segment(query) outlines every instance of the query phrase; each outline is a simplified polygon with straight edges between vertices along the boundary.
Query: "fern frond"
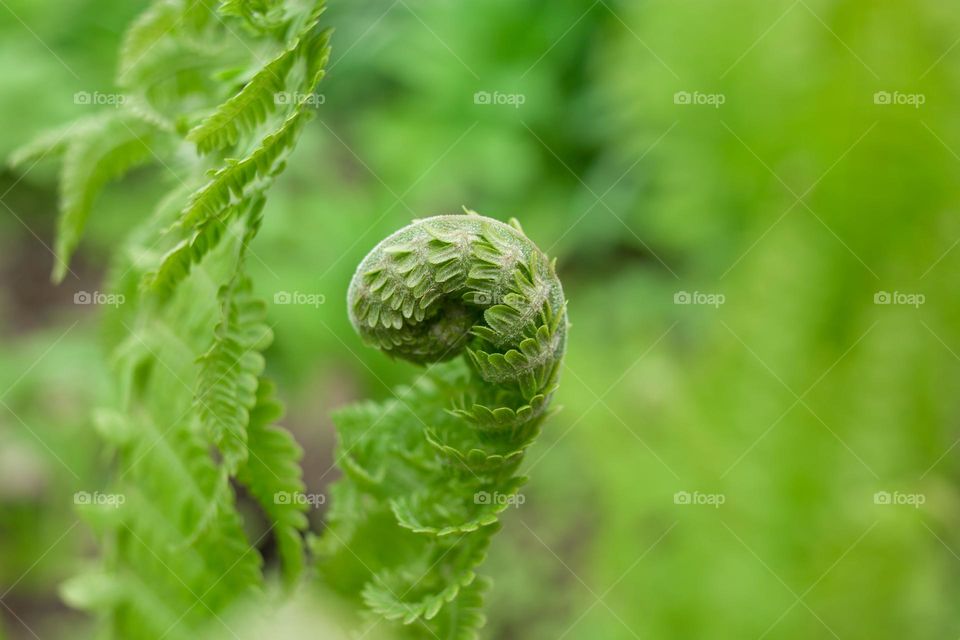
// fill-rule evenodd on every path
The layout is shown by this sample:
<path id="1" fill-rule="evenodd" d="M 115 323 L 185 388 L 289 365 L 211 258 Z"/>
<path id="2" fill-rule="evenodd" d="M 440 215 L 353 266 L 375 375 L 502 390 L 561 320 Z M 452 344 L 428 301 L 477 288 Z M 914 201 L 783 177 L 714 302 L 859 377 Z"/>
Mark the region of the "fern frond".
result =
<path id="1" fill-rule="evenodd" d="M 186 238 L 180 241 L 164 255 L 158 269 L 145 275 L 144 288 L 156 290 L 160 296 L 166 296 L 173 292 L 178 284 L 189 275 L 193 265 L 199 263 L 207 253 L 216 247 L 226 230 L 227 225 L 219 219 L 211 219 L 197 228 Z"/>
<path id="2" fill-rule="evenodd" d="M 236 599 L 255 595 L 262 585 L 261 558 L 244 532 L 233 494 L 221 469 L 209 455 L 209 440 L 191 411 L 193 400 L 188 382 L 196 377 L 193 352 L 206 335 L 202 328 L 216 309 L 211 303 L 206 313 L 195 314 L 174 333 L 168 327 L 172 317 L 155 317 L 133 332 L 118 352 L 117 366 L 123 379 L 128 381 L 123 412 L 113 414 L 112 420 L 127 424 L 111 431 L 119 462 L 118 478 L 111 492 L 124 497 L 121 507 L 113 509 L 86 508 L 85 516 L 103 536 L 110 551 L 105 569 L 110 579 L 100 581 L 110 586 L 100 597 L 73 597 L 74 604 L 85 604 L 106 615 L 113 636 L 135 640 L 160 637 L 189 638 L 213 612 L 223 612 Z M 181 292 L 181 302 L 198 299 L 205 285 L 198 278 Z"/>
<path id="3" fill-rule="evenodd" d="M 173 31 L 183 20 L 183 8 L 181 0 L 160 0 L 151 5 L 136 18 L 124 35 L 120 50 L 118 77 L 122 79 L 142 60 L 147 53 Z"/>
<path id="4" fill-rule="evenodd" d="M 484 576 L 479 576 L 471 584 L 461 590 L 457 598 L 451 603 L 442 609 L 439 615 L 428 623 L 423 623 L 431 637 L 442 638 L 446 640 L 478 640 L 480 631 L 486 623 L 486 618 L 483 612 L 484 596 L 492 588 L 492 581 Z"/>
<path id="5" fill-rule="evenodd" d="M 134 22 L 124 35 L 116 80 L 131 95 L 140 96 L 172 120 L 183 121 L 199 107 L 220 101 L 226 88 L 222 78 L 227 70 L 243 64 L 245 56 L 239 55 L 235 47 L 228 46 L 225 37 L 231 34 L 206 0 L 155 0 Z"/>
<path id="6" fill-rule="evenodd" d="M 100 126 L 100 121 L 104 118 L 102 114 L 73 122 L 67 125 L 44 132 L 26 144 L 13 151 L 8 160 L 8 165 L 13 168 L 20 168 L 29 162 L 35 162 L 47 157 L 53 158 L 62 156 L 71 141 L 71 134 L 79 135 L 83 131 Z"/>
<path id="7" fill-rule="evenodd" d="M 176 226 L 188 229 L 190 233 L 166 253 L 158 268 L 146 277 L 145 286 L 167 296 L 201 259 L 218 244 L 228 223 L 234 219 L 246 216 L 257 217 L 265 201 L 261 194 L 268 188 L 274 176 L 283 169 L 284 160 L 294 147 L 307 114 L 303 111 L 298 111 L 287 119 L 279 130 L 266 136 L 259 147 L 243 160 L 230 162 L 214 173 L 206 184 L 192 195 Z"/>
<path id="8" fill-rule="evenodd" d="M 250 279 L 239 272 L 236 277 L 221 288 L 218 296 L 221 308 L 221 320 L 214 332 L 213 344 L 200 358 L 199 384 L 196 396 L 198 414 L 222 453 L 227 471 L 232 475 L 248 458 L 247 428 L 251 411 L 256 403 L 258 381 L 265 364 L 261 352 L 272 340 L 272 332 L 265 322 L 266 308 L 263 302 L 254 298 Z"/>
<path id="9" fill-rule="evenodd" d="M 500 526 L 495 525 L 469 536 L 463 535 L 449 542 L 432 544 L 418 557 L 405 565 L 380 572 L 363 589 L 362 596 L 365 603 L 372 611 L 391 621 L 401 621 L 405 626 L 420 620 L 433 620 L 446 604 L 451 602 L 478 577 L 473 569 L 484 561 L 492 537 Z"/>
<path id="10" fill-rule="evenodd" d="M 176 169 L 177 186 L 119 252 L 112 271 L 128 302 L 110 318 L 118 404 L 97 414 L 96 426 L 117 463 L 111 491 L 124 499 L 120 508 L 83 507 L 84 516 L 102 540 L 103 566 L 66 584 L 63 595 L 72 605 L 98 612 L 102 625 L 100 636 L 126 640 L 191 639 L 203 635 L 209 621 L 249 598 L 263 600 L 269 584 L 258 548 L 267 535 L 275 537 L 284 581 L 293 585 L 306 563 L 301 533 L 308 526 L 303 500 L 277 501 L 278 492 L 299 496 L 304 488 L 298 461 L 302 453 L 291 435 L 273 423 L 281 413 L 270 384 L 259 381 L 265 364 L 261 352 L 271 339 L 263 305 L 252 297 L 252 286 L 244 271 L 245 252 L 258 230 L 267 189 L 280 171 L 309 117 L 304 102 L 296 102 L 279 123 L 266 122 L 274 107 L 263 103 L 263 91 L 302 91 L 320 78 L 328 51 L 328 34 L 316 27 L 322 1 L 226 0 L 220 9 L 245 20 L 243 47 L 230 46 L 232 29 L 207 1 L 156 0 L 126 32 L 117 70 L 127 99 L 118 109 L 78 121 L 23 148 L 12 160 L 22 164 L 50 155 L 62 155 L 61 205 L 56 252 L 62 264 L 54 272 L 59 280 L 78 244 L 97 195 L 107 182 L 155 158 Z M 234 488 L 240 484 L 259 503 L 270 527 L 259 539 L 248 538 Z M 286 71 L 277 85 L 257 76 L 238 92 L 238 78 L 255 66 L 256 51 L 292 52 L 269 71 Z M 203 151 L 236 146 L 240 159 L 200 158 L 183 145 L 190 124 L 213 113 L 195 132 Z"/>
<path id="11" fill-rule="evenodd" d="M 416 493 L 392 499 L 390 505 L 399 525 L 417 533 L 424 533 L 441 537 L 457 534 L 466 534 L 497 522 L 499 514 L 509 507 L 513 498 L 527 479 L 520 477 L 494 485 L 478 486 L 470 482 L 455 486 L 432 487 L 429 491 Z M 495 494 L 499 497 L 496 501 L 485 498 Z"/>
<path id="12" fill-rule="evenodd" d="M 518 228 L 473 214 L 422 219 L 389 236 L 370 252 L 358 268 L 348 292 L 349 317 L 362 339 L 392 355 L 431 367 L 412 386 L 396 390 L 394 398 L 380 404 L 364 403 L 339 412 L 335 417 L 340 437 L 337 460 L 345 474 L 335 487 L 330 530 L 318 548 L 321 569 L 330 582 L 349 595 L 360 594 L 369 611 L 384 620 L 398 622 L 400 638 L 475 638 L 483 619 L 480 608 L 487 581 L 477 583 L 475 573 L 507 507 L 521 502 L 518 491 L 527 478 L 516 474 L 525 451 L 538 435 L 557 382 L 566 339 L 566 304 L 554 266 Z M 367 535 L 377 536 L 378 550 L 368 550 L 364 543 Z"/>
<path id="13" fill-rule="evenodd" d="M 277 105 L 277 95 L 284 89 L 287 76 L 295 61 L 296 50 L 287 50 L 262 68 L 243 88 L 187 134 L 187 139 L 195 143 L 199 153 L 204 154 L 236 144 L 242 132 L 252 131 L 266 120 L 269 114 L 275 110 Z"/>
<path id="14" fill-rule="evenodd" d="M 66 274 L 71 257 L 80 242 L 90 212 L 97 197 L 107 183 L 121 177 L 132 168 L 156 160 L 158 151 L 153 148 L 159 145 L 166 126 L 162 119 L 140 105 L 131 104 L 130 108 L 97 114 L 45 133 L 11 154 L 9 165 L 16 167 L 47 157 L 62 157 L 60 180 L 60 201 L 55 248 L 56 260 L 52 277 L 55 282 L 60 282 Z"/>
<path id="15" fill-rule="evenodd" d="M 206 118 L 188 133 L 187 139 L 195 143 L 199 152 L 203 154 L 235 145 L 243 133 L 251 133 L 282 105 L 289 104 L 298 108 L 298 103 L 304 101 L 322 77 L 322 69 L 329 54 L 329 31 L 315 33 L 315 27 L 325 6 L 320 3 L 304 30 L 290 46 L 261 68 L 245 85 L 241 91 L 219 106 L 216 111 Z M 295 91 L 290 91 L 288 78 L 297 61 L 302 61 L 306 69 L 318 71 L 307 72 L 305 80 L 297 84 Z"/>
<path id="16" fill-rule="evenodd" d="M 102 189 L 109 181 L 119 178 L 134 167 L 155 159 L 154 145 L 157 141 L 158 128 L 155 123 L 130 112 L 119 112 L 116 116 L 104 118 L 95 126 L 85 128 L 68 142 L 64 151 L 60 182 L 60 212 L 58 220 L 55 250 L 58 259 L 53 272 L 53 278 L 58 283 L 65 276 L 71 256 L 79 243 L 94 202 Z"/>
<path id="17" fill-rule="evenodd" d="M 284 0 L 220 0 L 219 13 L 225 16 L 231 16 L 244 19 L 251 28 L 266 30 L 275 28 L 282 24 L 282 19 L 284 12 Z"/>
<path id="18" fill-rule="evenodd" d="M 219 216 L 232 204 L 246 200 L 264 182 L 271 180 L 283 167 L 283 161 L 295 146 L 301 128 L 308 116 L 306 111 L 298 110 L 288 118 L 278 130 L 266 136 L 258 147 L 248 156 L 240 160 L 228 160 L 225 166 L 214 172 L 209 182 L 193 196 L 182 216 L 183 226 L 194 227 L 209 219 Z"/>
<path id="19" fill-rule="evenodd" d="M 261 379 L 258 385 L 256 403 L 250 413 L 247 431 L 247 445 L 251 452 L 238 474 L 238 479 L 258 501 L 271 523 L 286 583 L 293 585 L 304 569 L 304 549 L 302 533 L 307 527 L 307 503 L 293 498 L 305 490 L 299 463 L 303 452 L 289 432 L 274 424 L 283 415 L 282 406 L 274 397 L 274 387 L 271 382 Z"/>

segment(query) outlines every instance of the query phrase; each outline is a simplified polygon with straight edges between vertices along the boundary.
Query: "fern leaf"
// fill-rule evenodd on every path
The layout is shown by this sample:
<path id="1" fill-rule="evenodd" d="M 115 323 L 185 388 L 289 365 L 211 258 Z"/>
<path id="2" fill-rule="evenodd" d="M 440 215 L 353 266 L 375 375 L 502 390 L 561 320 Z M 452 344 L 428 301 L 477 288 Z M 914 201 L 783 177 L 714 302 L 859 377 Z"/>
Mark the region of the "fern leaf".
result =
<path id="1" fill-rule="evenodd" d="M 400 621 L 407 626 L 419 620 L 430 620 L 436 617 L 446 604 L 455 600 L 464 589 L 474 582 L 477 577 L 473 569 L 484 560 L 492 537 L 499 527 L 496 525 L 473 535 L 463 535 L 445 544 L 432 544 L 418 557 L 411 562 L 400 567 L 379 572 L 363 589 L 362 596 L 366 605 L 374 612 L 391 621 Z"/>
<path id="2" fill-rule="evenodd" d="M 147 53 L 176 28 L 183 18 L 183 9 L 180 2 L 176 0 L 160 0 L 150 6 L 133 22 L 124 35 L 120 50 L 118 77 L 122 79 L 142 60 Z"/>
<path id="3" fill-rule="evenodd" d="M 261 380 L 258 386 L 256 404 L 251 411 L 247 433 L 247 443 L 251 454 L 238 474 L 238 479 L 258 501 L 271 522 L 286 582 L 293 585 L 304 569 L 304 553 L 302 533 L 307 527 L 306 502 L 294 498 L 305 490 L 301 469 L 298 463 L 302 456 L 302 450 L 288 431 L 274 424 L 282 415 L 282 407 L 274 397 L 274 385 L 266 380 Z"/>
<path id="4" fill-rule="evenodd" d="M 212 219 L 201 225 L 186 238 L 180 241 L 164 255 L 157 270 L 147 274 L 144 283 L 146 288 L 152 288 L 162 296 L 166 296 L 173 292 L 177 284 L 189 275 L 193 265 L 199 263 L 219 242 L 228 227 L 220 219 Z"/>
<path id="5" fill-rule="evenodd" d="M 118 110 L 100 114 L 45 136 L 14 155 L 13 162 L 31 162 L 50 154 L 63 155 L 56 279 L 61 279 L 103 185 L 156 156 L 178 169 L 180 183 L 119 253 L 112 269 L 129 302 L 112 318 L 118 406 L 98 412 L 96 426 L 117 461 L 111 490 L 124 499 L 120 508 L 83 508 L 83 515 L 103 541 L 103 566 L 64 585 L 64 597 L 73 605 L 98 612 L 103 625 L 99 636 L 138 640 L 203 638 L 207 624 L 249 598 L 262 601 L 268 585 L 258 548 L 266 535 L 275 534 L 284 579 L 292 585 L 305 564 L 301 532 L 308 526 L 303 500 L 276 501 L 276 493 L 300 494 L 304 487 L 298 463 L 301 453 L 292 436 L 274 424 L 280 413 L 270 385 L 259 380 L 265 365 L 260 352 L 271 340 L 263 304 L 253 299 L 244 268 L 246 248 L 258 231 L 266 190 L 280 171 L 310 115 L 300 101 L 277 123 L 266 123 L 275 106 L 263 103 L 264 91 L 298 90 L 319 80 L 328 50 L 328 34 L 316 28 L 322 1 L 225 0 L 220 11 L 244 19 L 243 47 L 232 46 L 234 31 L 207 1 L 156 0 L 126 32 L 117 71 L 130 98 Z M 247 538 L 233 483 L 242 483 L 260 504 L 271 527 L 260 539 Z M 212 114 L 191 136 L 203 151 L 237 146 L 239 159 L 198 158 L 183 147 L 187 124 L 197 122 L 197 113 Z M 237 91 L 237 78 L 253 66 L 252 51 L 292 52 Z M 137 286 L 145 282 L 162 295 L 149 295 Z M 283 77 L 279 84 L 268 83 L 269 71 Z"/>
<path id="6" fill-rule="evenodd" d="M 230 205 L 248 198 L 251 191 L 255 190 L 257 181 L 265 182 L 273 178 L 282 168 L 283 161 L 295 145 L 301 127 L 308 116 L 305 111 L 297 111 L 286 120 L 278 130 L 266 136 L 258 147 L 248 156 L 240 160 L 231 160 L 223 167 L 215 172 L 208 183 L 193 196 L 181 218 L 185 227 L 193 227 L 208 219 L 221 215 Z"/>
<path id="7" fill-rule="evenodd" d="M 302 101 L 320 79 L 323 67 L 329 54 L 329 32 L 313 33 L 323 8 L 321 3 L 302 34 L 297 37 L 294 43 L 261 68 L 246 84 L 241 91 L 219 106 L 216 111 L 205 119 L 188 133 L 187 139 L 196 143 L 198 151 L 203 154 L 235 145 L 243 133 L 251 133 L 269 117 L 280 105 L 290 103 L 299 94 L 297 100 Z M 284 91 L 289 86 L 288 78 L 295 63 L 303 57 L 307 69 L 321 69 L 308 76 L 296 92 Z"/>
<path id="8" fill-rule="evenodd" d="M 128 381 L 125 411 L 131 426 L 118 441 L 119 473 L 114 492 L 125 497 L 122 506 L 109 513 L 110 520 L 95 527 L 105 531 L 112 550 L 106 568 L 113 588 L 87 604 L 109 615 L 113 636 L 133 640 L 163 637 L 180 639 L 194 637 L 193 630 L 204 624 L 211 611 L 218 614 L 242 597 L 253 596 L 262 585 L 261 558 L 244 533 L 232 491 L 219 467 L 210 456 L 208 439 L 195 418 L 191 418 L 192 394 L 184 381 L 196 377 L 192 351 L 201 340 L 204 315 L 197 315 L 173 334 L 159 317 L 130 337 L 117 362 L 122 378 Z M 184 300 L 197 298 L 203 285 L 198 279 L 181 292 Z"/>
<path id="9" fill-rule="evenodd" d="M 435 535 L 439 537 L 469 533 L 497 522 L 499 514 L 509 507 L 515 494 L 526 481 L 525 477 L 517 477 L 495 485 L 486 485 L 468 481 L 456 486 L 445 485 L 401 496 L 389 502 L 399 525 L 415 532 Z M 490 499 L 495 493 L 497 500 Z"/>
<path id="10" fill-rule="evenodd" d="M 218 10 L 221 15 L 237 17 L 243 19 L 253 28 L 267 30 L 277 27 L 281 22 L 284 6 L 284 0 L 221 0 Z"/>
<path id="11" fill-rule="evenodd" d="M 442 610 L 438 616 L 428 623 L 422 623 L 426 628 L 429 637 L 441 638 L 445 640 L 478 640 L 480 636 L 480 631 L 487 621 L 483 612 L 484 596 L 492 588 L 492 581 L 484 576 L 479 576 L 474 582 L 462 589 L 456 600 Z"/>
<path id="12" fill-rule="evenodd" d="M 63 155 L 72 139 L 71 134 L 78 135 L 87 129 L 100 126 L 103 116 L 92 116 L 43 133 L 38 136 L 28 143 L 20 147 L 12 152 L 7 164 L 13 168 L 19 168 L 30 162 L 36 162 L 46 157 L 58 157 Z"/>
<path id="13" fill-rule="evenodd" d="M 70 258 L 78 245 L 94 202 L 102 189 L 108 182 L 120 177 L 129 170 L 154 158 L 153 144 L 158 130 L 155 124 L 137 116 L 122 113 L 100 121 L 100 126 L 87 128 L 68 142 L 64 153 L 60 182 L 60 204 L 55 251 L 58 259 L 52 276 L 57 283 L 65 276 Z"/>
<path id="14" fill-rule="evenodd" d="M 252 131 L 266 120 L 269 114 L 276 109 L 276 97 L 286 85 L 285 80 L 296 59 L 296 49 L 285 51 L 261 69 L 243 88 L 187 134 L 187 139 L 195 143 L 199 152 L 204 154 L 236 144 L 242 132 Z"/>
<path id="15" fill-rule="evenodd" d="M 249 422 L 249 413 L 255 405 L 258 380 L 265 366 L 261 352 L 272 341 L 272 332 L 264 322 L 266 311 L 264 303 L 253 298 L 251 281 L 241 273 L 220 289 L 221 320 L 214 332 L 214 343 L 200 359 L 199 385 L 196 397 L 199 415 L 222 453 L 227 471 L 232 475 L 247 458 L 247 426 Z"/>

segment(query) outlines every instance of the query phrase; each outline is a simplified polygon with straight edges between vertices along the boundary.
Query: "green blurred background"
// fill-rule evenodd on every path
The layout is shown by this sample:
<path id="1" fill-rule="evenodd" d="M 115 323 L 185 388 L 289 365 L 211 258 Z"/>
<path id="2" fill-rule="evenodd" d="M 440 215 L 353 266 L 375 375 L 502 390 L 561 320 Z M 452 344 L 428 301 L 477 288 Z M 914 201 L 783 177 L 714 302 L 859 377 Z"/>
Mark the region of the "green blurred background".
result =
<path id="1" fill-rule="evenodd" d="M 287 422 L 305 448 L 308 485 L 317 493 L 333 479 L 331 410 L 359 397 L 383 398 L 415 372 L 362 345 L 349 326 L 343 300 L 354 266 L 379 239 L 413 218 L 470 207 L 497 218 L 518 217 L 530 237 L 558 260 L 573 325 L 557 415 L 529 455 L 525 503 L 509 512 L 486 569 L 497 581 L 489 606 L 489 638 L 956 638 L 960 633 L 960 447 L 960 301 L 956 292 L 960 265 L 960 5 L 939 0 L 668 0 L 543 3 L 526 0 L 332 2 L 326 21 L 337 29 L 323 104 L 269 200 L 251 268 L 264 299 L 289 290 L 323 297 L 323 305 L 269 305 L 277 339 L 266 358 L 288 407 Z M 98 291 L 114 246 L 150 212 L 158 193 L 147 175 L 135 174 L 100 198 L 81 252 L 62 287 L 48 284 L 57 194 L 55 164 L 0 173 L 0 638 L 89 638 L 94 623 L 61 604 L 57 586 L 98 554 L 93 537 L 74 511 L 72 493 L 105 485 L 110 459 L 91 426 L 90 414 L 110 388 L 96 306 L 74 304 L 75 293 Z M 145 4 L 128 0 L 0 0 L 0 157 L 46 128 L 91 112 L 72 98 L 77 91 L 112 91 L 116 47 L 123 29 Z"/>

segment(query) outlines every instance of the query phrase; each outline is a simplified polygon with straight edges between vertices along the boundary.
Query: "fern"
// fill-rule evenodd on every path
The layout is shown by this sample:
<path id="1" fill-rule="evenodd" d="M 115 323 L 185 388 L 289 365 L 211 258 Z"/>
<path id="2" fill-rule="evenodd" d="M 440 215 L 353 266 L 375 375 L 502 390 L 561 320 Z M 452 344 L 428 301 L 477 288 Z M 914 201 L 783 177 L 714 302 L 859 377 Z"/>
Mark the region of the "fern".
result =
<path id="1" fill-rule="evenodd" d="M 233 475 L 248 456 L 247 429 L 250 419 L 250 412 L 255 405 L 258 381 L 265 364 L 261 352 L 271 341 L 271 331 L 264 323 L 266 312 L 265 305 L 253 297 L 250 279 L 239 271 L 233 280 L 220 288 L 219 296 L 222 312 L 221 320 L 216 329 L 213 344 L 200 359 L 199 388 L 197 395 L 198 414 L 222 453 L 226 469 Z"/>
<path id="2" fill-rule="evenodd" d="M 239 0 L 215 4 L 188 0 L 158 0 L 133 23 L 123 41 L 118 76 L 127 97 L 119 107 L 47 134 L 13 156 L 20 164 L 60 156 L 62 197 L 54 278 L 61 279 L 102 187 L 134 167 L 156 162 L 174 186 L 121 249 L 112 268 L 112 286 L 126 295 L 126 303 L 106 318 L 117 334 L 112 355 L 118 390 L 115 406 L 98 411 L 98 430 L 114 454 L 116 470 L 110 491 L 124 495 L 123 509 L 84 508 L 84 514 L 99 536 L 103 550 L 101 565 L 64 585 L 64 595 L 71 604 L 99 613 L 105 636 L 126 639 L 193 638 L 237 603 L 262 601 L 271 581 L 260 550 L 274 541 L 284 584 L 295 586 L 306 563 L 303 536 L 307 523 L 303 501 L 276 497 L 302 494 L 301 451 L 291 435 L 275 423 L 282 413 L 271 384 L 263 380 L 263 351 L 271 340 L 264 305 L 256 299 L 244 266 L 248 247 L 257 234 L 267 193 L 310 115 L 301 101 L 279 110 L 266 96 L 278 91 L 312 93 L 327 59 L 329 34 L 318 25 L 322 0 Z M 243 487 L 266 521 L 265 533 L 251 535 L 238 504 L 237 487 Z M 255 52 L 274 51 L 283 64 L 263 66 Z M 240 30 L 246 47 L 225 45 Z"/>
<path id="3" fill-rule="evenodd" d="M 475 638 L 483 619 L 480 609 L 488 582 L 475 574 L 499 525 L 499 517 L 526 479 L 516 474 L 524 452 L 538 433 L 556 385 L 567 332 L 564 295 L 553 266 L 519 228 L 476 215 L 434 217 L 416 222 L 383 241 L 361 262 L 350 288 L 348 304 L 353 325 L 366 341 L 393 356 L 430 366 L 412 386 L 397 390 L 394 398 L 380 404 L 364 403 L 343 410 L 335 417 L 340 435 L 337 459 L 345 474 L 334 488 L 328 530 L 316 546 L 323 574 L 342 594 L 359 599 L 374 616 L 395 623 L 399 637 Z"/>
<path id="4" fill-rule="evenodd" d="M 226 224 L 238 216 L 256 217 L 264 202 L 262 195 L 270 185 L 273 179 L 283 168 L 283 160 L 293 149 L 307 114 L 299 109 L 275 131 L 266 136 L 258 148 L 241 161 L 228 160 L 225 166 L 214 172 L 208 183 L 192 195 L 176 225 L 177 229 L 191 229 L 188 236 L 180 240 L 167 253 L 155 271 L 147 275 L 145 285 L 167 295 L 188 275 L 193 265 L 199 263 L 219 242 Z"/>
<path id="5" fill-rule="evenodd" d="M 226 165 L 214 172 L 209 182 L 193 196 L 182 217 L 181 223 L 187 227 L 193 227 L 228 210 L 231 203 L 248 200 L 253 191 L 262 189 L 267 185 L 254 183 L 258 180 L 268 181 L 283 169 L 282 162 L 295 144 L 307 113 L 299 109 L 283 123 L 280 128 L 266 136 L 255 150 L 242 160 L 228 160 Z"/>
<path id="6" fill-rule="evenodd" d="M 255 28 L 268 28 L 278 26 L 283 9 L 283 4 L 281 0 L 221 0 L 220 11 L 223 15 L 230 15 L 242 18 L 250 25 Z"/>
<path id="7" fill-rule="evenodd" d="M 159 120 L 147 116 L 142 109 L 131 108 L 81 120 L 69 126 L 49 132 L 13 154 L 10 161 L 12 166 L 21 166 L 29 162 L 37 162 L 48 156 L 63 158 L 60 180 L 60 202 L 55 250 L 56 258 L 53 274 L 54 281 L 59 282 L 64 278 L 72 255 L 80 241 L 91 210 L 100 192 L 108 182 L 121 177 L 132 168 L 156 160 L 154 146 L 161 144 L 162 127 Z"/>
<path id="8" fill-rule="evenodd" d="M 259 229 L 267 195 L 312 114 L 308 101 L 328 61 L 330 31 L 321 27 L 322 0 L 223 0 L 217 8 L 188 0 L 157 0 L 131 27 L 123 42 L 118 77 L 128 98 L 117 108 L 42 136 L 13 157 L 19 164 L 56 156 L 63 162 L 55 279 L 62 279 L 102 188 L 135 167 L 157 162 L 174 186 L 116 254 L 110 283 L 127 301 L 109 315 L 117 393 L 114 405 L 97 411 L 97 429 L 114 456 L 116 470 L 110 490 L 125 497 L 123 509 L 83 508 L 104 549 L 100 565 L 68 581 L 62 592 L 69 603 L 99 614 L 104 636 L 129 640 L 194 638 L 236 605 L 263 606 L 274 572 L 260 552 L 273 541 L 282 584 L 293 589 L 306 573 L 306 505 L 298 444 L 279 424 L 282 409 L 263 370 L 272 333 L 244 263 Z M 332 487 L 327 527 L 315 547 L 326 584 L 403 637 L 475 638 L 483 623 L 482 598 L 490 583 L 476 573 L 498 528 L 501 514 L 526 479 L 517 473 L 526 448 L 535 440 L 555 389 L 567 330 L 564 297 L 553 266 L 515 226 L 470 214 L 419 221 L 386 239 L 364 260 L 350 288 L 350 317 L 364 339 L 389 354 L 431 367 L 388 402 L 359 404 L 338 413 L 338 459 L 345 477 Z M 253 503 L 267 525 L 260 535 L 241 514 L 240 499 Z M 241 32 L 247 54 L 222 43 Z"/>
<path id="9" fill-rule="evenodd" d="M 120 57 L 120 62 L 118 74 L 121 79 L 127 76 L 152 48 L 162 43 L 166 36 L 177 27 L 184 18 L 182 6 L 175 0 L 164 0 L 155 3 L 140 15 L 128 29 L 121 46 Z"/>
<path id="10" fill-rule="evenodd" d="M 202 154 L 236 145 L 242 133 L 256 130 L 279 105 L 289 102 L 299 109 L 305 98 L 299 97 L 294 104 L 291 99 L 298 96 L 306 96 L 322 78 L 324 65 L 329 51 L 327 45 L 328 33 L 317 35 L 315 29 L 323 8 L 321 5 L 290 45 L 256 73 L 237 94 L 221 105 L 218 109 L 190 131 L 186 137 L 195 143 Z M 304 79 L 294 85 L 297 91 L 291 92 L 287 91 L 289 75 L 297 62 L 302 62 Z"/>
<path id="11" fill-rule="evenodd" d="M 258 501 L 274 526 L 274 533 L 285 579 L 288 584 L 295 583 L 304 567 L 303 540 L 300 533 L 307 528 L 306 503 L 291 498 L 305 491 L 299 460 L 302 456 L 302 451 L 289 432 L 273 424 L 282 414 L 282 407 L 274 397 L 274 386 L 261 378 L 257 388 L 257 397 L 249 418 L 247 429 L 247 445 L 252 454 L 238 473 L 238 479 Z"/>

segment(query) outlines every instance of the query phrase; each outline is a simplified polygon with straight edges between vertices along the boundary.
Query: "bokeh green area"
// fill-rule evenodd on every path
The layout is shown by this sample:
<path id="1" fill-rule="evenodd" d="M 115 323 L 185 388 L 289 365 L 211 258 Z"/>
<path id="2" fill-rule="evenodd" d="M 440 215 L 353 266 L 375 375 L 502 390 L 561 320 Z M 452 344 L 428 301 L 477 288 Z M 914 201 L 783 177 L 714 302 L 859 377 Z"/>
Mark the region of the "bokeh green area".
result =
<path id="1" fill-rule="evenodd" d="M 348 324 L 344 299 L 353 268 L 378 240 L 411 219 L 468 207 L 501 219 L 517 216 L 529 236 L 557 260 L 573 323 L 557 413 L 529 454 L 523 505 L 509 509 L 485 569 L 497 581 L 488 605 L 489 638 L 948 638 L 960 636 L 960 464 L 960 305 L 956 290 L 960 268 L 960 6 L 940 0 L 672 0 L 541 3 L 529 0 L 331 2 L 334 51 L 316 117 L 271 195 L 250 265 L 277 337 L 266 358 L 289 410 L 285 423 L 304 446 L 307 483 L 317 493 L 333 479 L 331 410 L 360 397 L 384 398 L 418 371 L 363 346 Z M 98 556 L 93 536 L 74 510 L 74 491 L 95 491 L 109 474 L 110 459 L 89 417 L 111 390 L 102 344 L 110 338 L 96 305 L 74 304 L 75 293 L 99 291 L 112 250 L 153 209 L 158 173 L 138 172 L 100 197 L 84 243 L 63 286 L 48 284 L 57 194 L 54 163 L 0 174 L 0 638 L 87 637 L 94 623 L 61 604 L 57 585 Z M 114 53 L 124 27 L 144 5 L 126 0 L 3 0 L 0 4 L 0 155 L 93 107 L 74 103 L 75 92 L 113 92 Z M 305 304 L 273 304 L 294 291 Z"/>

